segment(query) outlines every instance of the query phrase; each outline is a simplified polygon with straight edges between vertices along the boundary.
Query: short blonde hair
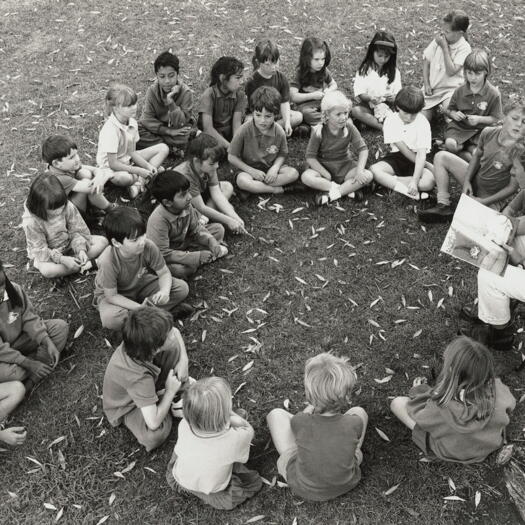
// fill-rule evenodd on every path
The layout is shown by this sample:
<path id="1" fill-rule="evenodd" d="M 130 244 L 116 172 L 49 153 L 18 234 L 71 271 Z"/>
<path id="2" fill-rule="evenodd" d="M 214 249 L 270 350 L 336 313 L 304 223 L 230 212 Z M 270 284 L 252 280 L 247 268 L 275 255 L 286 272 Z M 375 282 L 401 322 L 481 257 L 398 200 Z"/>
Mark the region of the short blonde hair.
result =
<path id="1" fill-rule="evenodd" d="M 348 406 L 350 399 L 351 392 L 355 386 L 357 379 L 356 373 L 348 361 L 348 358 L 335 356 L 330 353 L 322 353 L 311 358 L 306 362 L 304 379 L 306 398 L 315 408 L 317 412 L 322 413 L 330 411 L 342 411 Z"/>
<path id="2" fill-rule="evenodd" d="M 352 106 L 351 102 L 341 91 L 335 90 L 337 91 L 330 91 L 325 94 L 321 101 L 320 107 L 323 114 L 327 113 L 336 107 L 346 107 L 349 111 Z"/>
<path id="3" fill-rule="evenodd" d="M 137 95 L 133 89 L 127 85 L 115 82 L 111 84 L 106 94 L 105 103 L 105 113 L 108 117 L 112 112 L 114 107 L 117 106 L 128 107 L 136 104 L 138 99 Z"/>
<path id="4" fill-rule="evenodd" d="M 232 394 L 231 389 L 228 383 L 225 379 L 218 377 L 209 377 L 201 379 L 190 385 L 183 395 L 183 414 L 192 429 L 201 432 L 220 432 L 226 428 L 230 420 L 232 408 Z"/>

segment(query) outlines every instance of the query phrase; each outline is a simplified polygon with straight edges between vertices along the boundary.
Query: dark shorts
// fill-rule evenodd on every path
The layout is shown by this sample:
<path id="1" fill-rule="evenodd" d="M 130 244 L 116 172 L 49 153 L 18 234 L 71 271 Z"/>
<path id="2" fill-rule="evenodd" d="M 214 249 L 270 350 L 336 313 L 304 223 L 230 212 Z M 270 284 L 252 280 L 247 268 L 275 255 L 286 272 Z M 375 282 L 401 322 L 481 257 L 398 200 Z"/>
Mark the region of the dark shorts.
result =
<path id="1" fill-rule="evenodd" d="M 377 162 L 384 162 L 391 166 L 393 170 L 395 175 L 401 177 L 410 177 L 413 175 L 415 164 L 404 156 L 401 152 L 392 152 L 382 158 Z"/>

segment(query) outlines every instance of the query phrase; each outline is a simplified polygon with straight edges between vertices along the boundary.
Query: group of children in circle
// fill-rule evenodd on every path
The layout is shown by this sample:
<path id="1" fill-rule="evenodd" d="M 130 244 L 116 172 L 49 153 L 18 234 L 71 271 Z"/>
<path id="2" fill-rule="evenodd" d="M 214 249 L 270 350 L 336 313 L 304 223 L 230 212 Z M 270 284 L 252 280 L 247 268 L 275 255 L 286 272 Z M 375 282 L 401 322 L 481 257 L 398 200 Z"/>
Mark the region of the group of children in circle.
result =
<path id="1" fill-rule="evenodd" d="M 347 196 L 357 200 L 372 181 L 417 200 L 426 198 L 438 180 L 438 207 L 420 212 L 420 220 L 449 220 L 448 173 L 452 173 L 476 199 L 496 208 L 516 191 L 523 171 L 519 159 L 525 126 L 525 107 L 517 102 L 510 104 L 501 127 L 492 127 L 503 117 L 500 92 L 487 81 L 491 63 L 485 50 L 471 50 L 465 36 L 470 21 L 465 13 L 455 10 L 443 18 L 444 33 L 434 39 L 424 52 L 424 88 L 402 87 L 394 36 L 381 30 L 374 35 L 354 80 L 355 107 L 339 89 L 329 69 L 330 51 L 325 41 L 309 37 L 303 42 L 295 80 L 290 84 L 278 69 L 279 49 L 268 39 L 257 44 L 253 58 L 254 72 L 242 91 L 243 63 L 234 57 L 220 57 L 211 69 L 211 85 L 203 92 L 195 121 L 192 92 L 179 78 L 179 58 L 164 51 L 153 63 L 157 79 L 146 91 L 141 120 L 136 121 L 137 96 L 129 86 L 113 84 L 106 95 L 107 118 L 99 134 L 96 168 L 80 164 L 77 145 L 68 137 L 54 135 L 45 140 L 41 151 L 48 170 L 33 181 L 25 204 L 22 223 L 32 264 L 44 277 L 55 278 L 96 269 L 94 300 L 104 327 L 122 332 L 123 341 L 108 362 L 103 385 L 103 408 L 111 426 L 125 425 L 148 451 L 163 444 L 171 433 L 172 417 L 182 417 L 167 477 L 171 486 L 193 494 L 216 508 L 231 509 L 256 493 L 263 487 L 259 474 L 245 467 L 254 431 L 242 413 L 232 411 L 232 391 L 224 379 L 213 377 L 196 381 L 188 376 L 188 358 L 182 337 L 172 321 L 193 311 L 184 301 L 190 291 L 186 281 L 201 265 L 226 256 L 225 228 L 236 234 L 246 233 L 246 225 L 229 201 L 234 194 L 316 190 L 316 203 L 323 205 Z M 347 409 L 357 376 L 347 359 L 324 353 L 307 360 L 304 380 L 308 407 L 297 416 L 276 408 L 266 418 L 279 458 L 277 468 L 297 496 L 317 502 L 332 499 L 351 490 L 361 479 L 362 446 L 369 417 L 361 407 Z M 495 375 L 492 355 L 483 344 L 462 336 L 446 347 L 443 369 L 433 389 L 418 377 L 409 396 L 392 400 L 392 412 L 412 430 L 413 439 L 425 454 L 449 461 L 476 463 L 501 446 L 515 399 Z M 24 397 L 25 391 L 52 371 L 67 340 L 67 323 L 40 320 L 23 289 L 11 282 L 0 266 L 0 336 L 0 417 L 5 418 Z M 132 200 L 146 191 L 158 202 L 146 225 L 136 208 L 110 203 L 102 192 L 106 183 L 127 188 Z M 350 117 L 382 132 L 391 152 L 367 169 L 368 147 Z M 437 107 L 448 117 L 439 172 L 427 161 L 432 139 L 430 121 Z M 288 153 L 287 136 L 309 134 L 304 173 L 284 164 Z M 92 235 L 83 218 L 90 206 L 99 211 L 105 236 Z M 20 427 L 0 430 L 0 439 L 10 444 L 22 444 L 26 434 Z M 219 181 L 217 170 L 226 148 L 235 182 Z M 189 159 L 168 170 L 162 166 L 168 156 L 186 150 Z"/>

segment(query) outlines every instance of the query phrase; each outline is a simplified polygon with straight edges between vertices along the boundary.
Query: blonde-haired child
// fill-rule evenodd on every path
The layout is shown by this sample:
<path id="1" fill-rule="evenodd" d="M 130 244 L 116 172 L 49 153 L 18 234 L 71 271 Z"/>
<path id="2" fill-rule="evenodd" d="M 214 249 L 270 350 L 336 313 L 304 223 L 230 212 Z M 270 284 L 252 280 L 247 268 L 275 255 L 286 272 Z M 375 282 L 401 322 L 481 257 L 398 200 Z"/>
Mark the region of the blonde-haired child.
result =
<path id="1" fill-rule="evenodd" d="M 329 353 L 322 353 L 306 361 L 304 381 L 306 397 L 309 404 L 302 413 L 294 415 L 280 408 L 272 410 L 266 418 L 274 444 L 280 456 L 277 463 L 279 473 L 283 476 L 294 493 L 304 499 L 314 501 L 326 501 L 337 497 L 354 488 L 361 479 L 360 465 L 363 458 L 361 450 L 368 422 L 368 415 L 362 407 L 353 407 L 345 411 L 350 402 L 350 397 L 357 380 L 355 372 L 347 358 L 335 356 Z"/>
<path id="2" fill-rule="evenodd" d="M 326 93 L 321 102 L 322 122 L 313 128 L 306 151 L 306 160 L 309 167 L 301 176 L 301 180 L 305 185 L 321 192 L 316 198 L 316 204 L 323 205 L 347 195 L 357 200 L 362 198 L 362 194 L 359 190 L 373 180 L 373 174 L 364 168 L 368 157 L 368 149 L 360 133 L 349 118 L 351 103 L 347 97 L 340 91 L 331 91 Z M 356 162 L 355 153 L 359 156 Z"/>
<path id="3" fill-rule="evenodd" d="M 173 489 L 180 488 L 196 496 L 212 507 L 224 510 L 231 510 L 257 493 L 262 488 L 262 480 L 257 472 L 246 468 L 243 464 L 247 462 L 254 433 L 252 426 L 242 417 L 232 411 L 232 392 L 226 380 L 218 377 L 209 377 L 197 381 L 189 386 L 183 395 L 183 417 L 178 430 L 178 439 L 167 472 L 167 481 Z"/>
<path id="4" fill-rule="evenodd" d="M 482 461 L 492 452 L 502 446 L 505 441 L 505 429 L 510 421 L 509 415 L 515 407 L 516 402 L 508 387 L 495 377 L 494 365 L 492 355 L 484 345 L 467 337 L 462 336 L 457 338 L 448 345 L 444 353 L 444 363 L 436 384 L 433 388 L 426 384 L 426 378 L 416 378 L 408 397 L 397 397 L 391 401 L 391 410 L 412 432 L 412 439 L 425 454 L 434 455 L 443 460 L 468 464 Z"/>
<path id="5" fill-rule="evenodd" d="M 99 134 L 97 157 L 97 163 L 98 167 L 110 169 L 108 178 L 114 185 L 128 187 L 130 198 L 135 198 L 143 191 L 145 182 L 155 174 L 169 154 L 169 148 L 164 142 L 136 151 L 136 145 L 139 140 L 138 124 L 135 118 L 137 110 L 137 96 L 133 89 L 123 84 L 113 84 L 108 90 L 105 101 L 105 110 L 107 118 Z"/>

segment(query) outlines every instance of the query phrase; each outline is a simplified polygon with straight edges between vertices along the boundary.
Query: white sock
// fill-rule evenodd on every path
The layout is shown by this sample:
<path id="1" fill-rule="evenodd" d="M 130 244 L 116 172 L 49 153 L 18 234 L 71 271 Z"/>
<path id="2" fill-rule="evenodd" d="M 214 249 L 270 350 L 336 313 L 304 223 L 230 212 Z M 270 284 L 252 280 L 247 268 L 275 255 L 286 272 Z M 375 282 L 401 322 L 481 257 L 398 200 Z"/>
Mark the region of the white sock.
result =
<path id="1" fill-rule="evenodd" d="M 355 192 L 351 192 L 347 194 L 347 197 L 353 199 L 355 198 Z"/>
<path id="2" fill-rule="evenodd" d="M 420 200 L 420 198 L 419 191 L 416 195 L 412 195 L 408 192 L 408 188 L 404 184 L 400 182 L 396 182 L 396 184 L 393 189 L 393 190 L 406 196 L 414 200 Z M 426 199 L 427 197 L 428 199 L 428 193 L 427 195 Z"/>
<path id="3" fill-rule="evenodd" d="M 341 198 L 341 196 L 340 185 L 332 181 L 331 186 L 331 187 L 328 193 L 331 202 L 332 201 L 337 200 Z"/>

